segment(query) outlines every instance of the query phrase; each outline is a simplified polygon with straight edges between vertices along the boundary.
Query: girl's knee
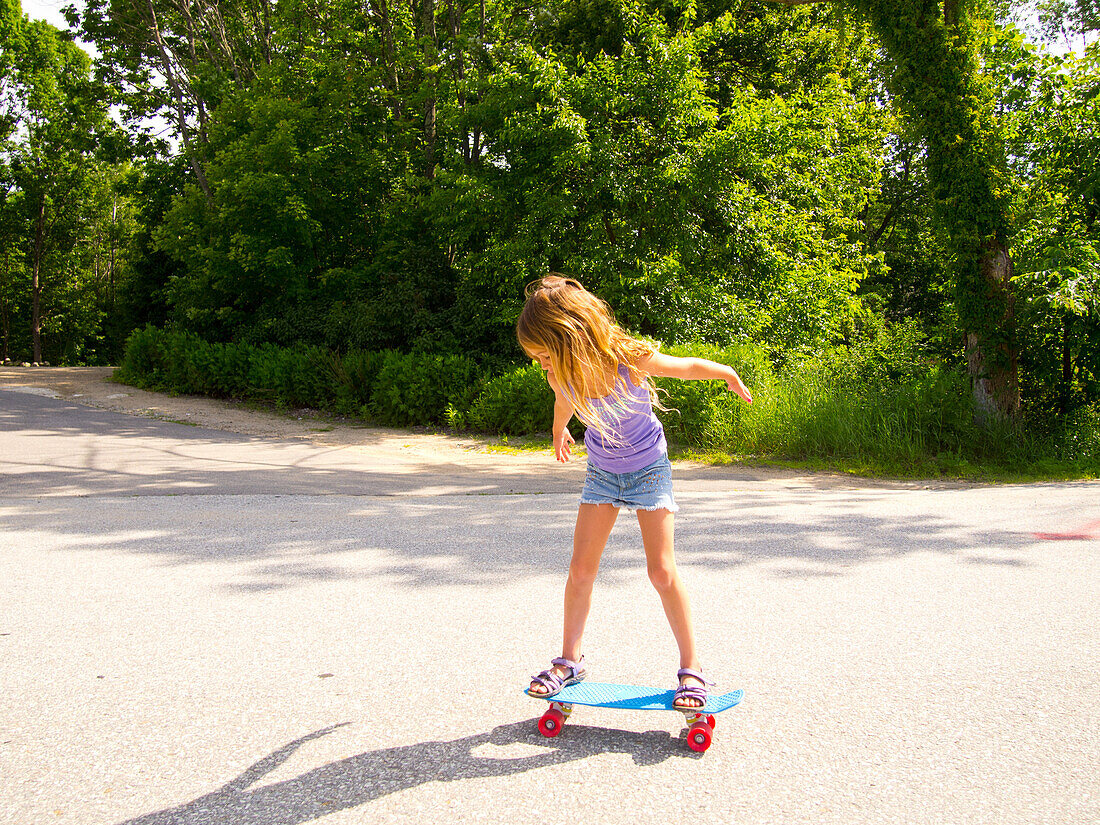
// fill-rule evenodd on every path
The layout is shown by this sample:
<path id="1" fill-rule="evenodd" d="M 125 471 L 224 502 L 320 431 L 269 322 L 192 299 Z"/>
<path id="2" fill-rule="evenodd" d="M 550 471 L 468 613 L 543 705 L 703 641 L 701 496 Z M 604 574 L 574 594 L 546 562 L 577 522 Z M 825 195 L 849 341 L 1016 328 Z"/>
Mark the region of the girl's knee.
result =
<path id="1" fill-rule="evenodd" d="M 594 583 L 598 572 L 598 565 L 574 562 L 570 566 L 568 575 L 569 583 L 575 586 L 591 587 Z"/>
<path id="2" fill-rule="evenodd" d="M 658 592 L 663 593 L 670 591 L 677 587 L 679 583 L 679 577 L 675 566 L 670 566 L 661 565 L 648 567 L 648 575 L 652 584 Z"/>

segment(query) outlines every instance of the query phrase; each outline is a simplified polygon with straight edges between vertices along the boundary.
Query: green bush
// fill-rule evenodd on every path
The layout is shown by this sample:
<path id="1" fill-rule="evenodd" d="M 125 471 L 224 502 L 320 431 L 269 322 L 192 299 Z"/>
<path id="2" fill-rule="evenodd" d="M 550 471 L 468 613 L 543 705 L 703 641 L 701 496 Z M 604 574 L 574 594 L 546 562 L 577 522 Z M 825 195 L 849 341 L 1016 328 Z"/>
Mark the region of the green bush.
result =
<path id="1" fill-rule="evenodd" d="M 1062 457 L 1081 466 L 1091 466 L 1094 472 L 1100 472 L 1100 403 L 1082 406 L 1073 412 L 1067 419 L 1061 440 Z"/>
<path id="2" fill-rule="evenodd" d="M 147 327 L 130 335 L 118 374 L 119 379 L 137 386 L 180 393 L 260 400 L 282 407 L 308 407 L 347 414 L 371 416 L 383 424 L 396 425 L 443 423 L 448 404 L 466 410 L 481 388 L 481 377 L 476 363 L 466 356 L 437 354 L 357 351 L 341 356 L 319 347 L 207 343 L 193 334 Z"/>
<path id="3" fill-rule="evenodd" d="M 128 336 L 121 361 L 116 374 L 120 380 L 132 385 L 152 388 L 157 386 L 163 373 L 161 340 L 162 332 L 151 326 L 135 330 Z"/>
<path id="4" fill-rule="evenodd" d="M 386 356 L 386 351 L 375 351 L 353 350 L 342 356 L 331 355 L 330 368 L 336 381 L 334 409 L 341 414 L 369 417 L 369 404 L 374 387 Z"/>
<path id="5" fill-rule="evenodd" d="M 821 458 L 899 467 L 934 464 L 939 456 L 956 457 L 978 450 L 982 437 L 974 423 L 967 378 L 956 371 L 930 366 L 917 345 L 912 345 L 913 330 L 907 326 L 858 347 L 831 350 L 787 365 L 777 373 L 763 350 L 749 346 L 721 348 L 699 345 L 667 348 L 669 355 L 705 358 L 734 366 L 753 394 L 754 404 L 748 405 L 718 381 L 657 380 L 660 398 L 667 410 L 659 412 L 670 440 L 689 446 L 738 454 L 789 459 Z M 986 453 L 1000 442 L 987 436 Z"/>
<path id="6" fill-rule="evenodd" d="M 734 440 L 734 434 L 741 424 L 744 402 L 721 381 L 684 381 L 676 379 L 657 378 L 656 382 L 660 404 L 665 410 L 658 410 L 658 416 L 664 425 L 667 437 L 674 442 L 699 447 L 722 447 Z M 746 345 L 736 345 L 723 348 L 702 344 L 691 344 L 664 348 L 666 354 L 678 357 L 699 357 L 732 366 L 753 393 L 762 382 L 772 381 L 773 372 L 764 350 Z"/>
<path id="7" fill-rule="evenodd" d="M 383 424 L 393 426 L 423 425 L 445 421 L 448 406 L 464 409 L 468 408 L 477 391 L 479 383 L 479 371 L 475 362 L 466 356 L 425 353 L 403 354 L 391 351 L 386 353 L 370 396 L 369 409 L 373 417 Z"/>
<path id="8" fill-rule="evenodd" d="M 298 346 L 290 348 L 282 348 L 269 344 L 249 348 L 248 393 L 254 397 L 266 398 L 280 406 L 333 409 L 337 395 L 336 381 L 329 352 L 319 347 Z"/>
<path id="9" fill-rule="evenodd" d="M 1100 473 L 1100 407 L 1086 405 L 1045 426 L 976 426 L 968 378 L 961 371 L 930 365 L 912 339 L 912 328 L 901 327 L 855 347 L 831 350 L 775 368 L 764 351 L 749 345 L 720 348 L 698 344 L 667 347 L 669 355 L 703 357 L 733 366 L 751 390 L 755 403 L 747 405 L 721 382 L 657 379 L 661 419 L 671 442 L 729 454 L 799 460 L 812 459 L 899 473 L 971 472 L 975 466 L 1023 469 L 1047 462 L 1054 472 Z M 552 425 L 554 397 L 539 366 L 528 364 L 492 376 L 467 355 L 358 351 L 340 355 L 319 347 L 207 343 L 191 333 L 145 327 L 130 334 L 118 373 L 120 380 L 149 389 L 259 400 L 285 407 L 309 407 L 367 418 L 391 426 L 446 424 L 478 431 L 514 435 L 547 433 Z"/>
<path id="10" fill-rule="evenodd" d="M 493 378 L 486 382 L 483 389 L 474 401 L 466 418 L 466 423 L 476 431 L 513 435 L 518 435 L 549 432 L 553 424 L 554 393 L 549 386 L 540 367 L 531 364 Z"/>

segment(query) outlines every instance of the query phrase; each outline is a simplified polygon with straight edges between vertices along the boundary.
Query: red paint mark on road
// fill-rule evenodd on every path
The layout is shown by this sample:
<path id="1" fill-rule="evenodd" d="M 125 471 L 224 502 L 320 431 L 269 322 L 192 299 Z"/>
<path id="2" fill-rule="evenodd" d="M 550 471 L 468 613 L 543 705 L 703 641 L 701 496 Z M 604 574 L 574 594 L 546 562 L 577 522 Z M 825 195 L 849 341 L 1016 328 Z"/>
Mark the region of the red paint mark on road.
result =
<path id="1" fill-rule="evenodd" d="M 1061 533 L 1051 532 L 1036 532 L 1032 534 L 1036 539 L 1045 540 L 1090 540 L 1100 538 L 1100 520 L 1096 520 L 1086 525 L 1078 531 Z"/>

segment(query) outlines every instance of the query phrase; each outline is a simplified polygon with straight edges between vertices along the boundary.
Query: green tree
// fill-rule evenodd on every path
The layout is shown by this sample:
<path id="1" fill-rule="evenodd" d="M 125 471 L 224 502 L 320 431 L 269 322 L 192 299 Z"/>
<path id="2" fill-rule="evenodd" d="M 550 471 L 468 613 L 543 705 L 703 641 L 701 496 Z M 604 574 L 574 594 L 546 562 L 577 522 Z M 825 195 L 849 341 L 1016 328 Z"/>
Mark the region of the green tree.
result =
<path id="1" fill-rule="evenodd" d="M 70 26 L 101 51 L 96 69 L 131 130 L 150 152 L 166 148 L 145 123 L 151 118 L 162 117 L 171 124 L 200 188 L 209 198 L 211 194 L 204 167 L 211 115 L 227 92 L 247 85 L 261 68 L 271 62 L 275 49 L 273 24 L 274 4 L 269 0 L 188 0 L 179 3 L 160 0 L 88 0 L 82 11 L 71 5 L 64 10 Z"/>
<path id="2" fill-rule="evenodd" d="M 464 284 L 499 308 L 501 319 L 514 317 L 523 283 L 550 268 L 576 273 L 609 298 L 630 326 L 667 340 L 763 338 L 777 349 L 811 345 L 837 336 L 851 307 L 852 289 L 872 263 L 859 247 L 857 218 L 878 176 L 882 132 L 877 110 L 860 102 L 846 78 L 834 73 L 785 96 L 743 87 L 721 108 L 699 56 L 716 38 L 716 24 L 682 19 L 671 29 L 665 17 L 633 2 L 616 3 L 615 42 L 608 48 L 609 33 L 598 33 L 595 45 L 570 30 L 568 54 L 555 51 L 552 38 L 535 36 L 500 50 L 480 110 L 490 163 L 473 176 L 461 167 L 443 179 L 438 219 L 465 254 L 457 258 Z M 554 36 L 561 39 L 561 21 L 555 21 Z"/>
<path id="3" fill-rule="evenodd" d="M 5 49 L 11 68 L 5 91 L 5 119 L 13 126 L 4 150 L 8 179 L 5 207 L 7 230 L 18 236 L 25 254 L 25 270 L 29 276 L 31 351 L 34 361 L 43 360 L 42 335 L 46 300 L 50 301 L 58 323 L 88 328 L 96 311 L 87 307 L 88 297 L 81 281 L 84 268 L 78 259 L 84 254 L 87 226 L 101 200 L 95 156 L 115 143 L 102 90 L 92 79 L 87 55 L 47 23 L 20 17 L 16 23 L 6 11 Z M 9 287 L 14 266 L 5 263 Z"/>
<path id="4" fill-rule="evenodd" d="M 890 85 L 905 116 L 913 123 L 926 148 L 928 175 L 938 217 L 947 231 L 955 285 L 955 306 L 966 341 L 966 359 L 978 408 L 988 414 L 1013 418 L 1019 410 L 1018 351 L 1012 282 L 1012 261 L 1009 253 L 1010 225 L 1007 166 L 993 116 L 993 101 L 989 85 L 982 77 L 979 51 L 990 23 L 977 8 L 949 0 L 908 0 L 902 3 L 862 0 L 856 6 L 869 16 L 891 59 Z"/>
<path id="5" fill-rule="evenodd" d="M 1057 404 L 1064 414 L 1075 400 L 1100 398 L 1100 107 L 1096 101 L 1100 85 L 1100 43 L 1091 44 L 1082 55 L 1057 56 L 1027 48 L 1018 37 L 1006 37 L 1002 48 L 1008 55 L 999 74 L 1014 166 L 1025 184 L 1020 201 L 1016 249 L 1018 285 L 1028 320 L 1026 363 L 1032 375 L 1031 396 L 1041 398 L 1047 388 L 1057 387 Z"/>
<path id="6" fill-rule="evenodd" d="M 11 357 L 12 318 L 17 311 L 16 292 L 24 281 L 20 252 L 22 234 L 14 203 L 15 186 L 9 161 L 12 144 L 11 140 L 19 121 L 20 106 L 15 74 L 16 45 L 19 41 L 22 21 L 20 4 L 14 0 L 0 0 L 0 334 L 2 338 L 2 351 L 0 355 L 5 360 Z"/>
<path id="7" fill-rule="evenodd" d="M 895 119 L 894 129 L 887 141 L 886 161 L 879 190 L 862 215 L 864 244 L 868 253 L 881 255 L 883 266 L 876 268 L 860 286 L 860 295 L 870 308 L 879 310 L 890 324 L 915 319 L 935 341 L 936 349 L 950 359 L 961 349 L 956 343 L 957 331 L 949 313 L 951 290 L 949 268 L 943 234 L 935 226 L 933 204 L 928 183 L 925 153 L 921 142 L 908 133 L 903 122 Z"/>
<path id="8" fill-rule="evenodd" d="M 754 0 L 696 10 L 630 0 L 550 3 L 533 10 L 507 2 L 452 0 L 406 4 L 334 2 L 321 9 L 292 0 L 272 7 L 269 57 L 241 82 L 225 82 L 188 115 L 201 161 L 149 238 L 177 267 L 163 290 L 174 321 L 210 337 L 368 347 L 501 349 L 515 353 L 510 331 L 525 282 L 551 268 L 570 270 L 614 301 L 627 324 L 669 340 L 763 338 L 776 350 L 813 347 L 842 337 L 857 306 L 853 288 L 879 265 L 876 252 L 864 251 L 861 215 L 879 180 L 885 119 L 866 75 L 848 56 L 871 50 L 866 30 L 809 8 L 787 16 Z M 103 5 L 83 23 L 117 71 L 125 10 Z M 157 71 L 156 49 L 126 52 L 133 76 Z M 739 23 L 755 34 L 738 38 Z"/>
<path id="9" fill-rule="evenodd" d="M 981 55 L 993 32 L 992 10 L 977 3 L 954 0 L 851 0 L 851 8 L 871 23 L 887 57 L 887 85 L 897 106 L 925 147 L 928 181 L 934 200 L 936 217 L 947 234 L 955 291 L 955 307 L 965 340 L 965 354 L 977 408 L 986 417 L 1014 418 L 1019 412 L 1018 347 L 1012 280 L 1010 186 L 1003 144 L 995 123 L 992 89 L 982 72 Z M 816 0 L 774 0 L 792 7 Z"/>

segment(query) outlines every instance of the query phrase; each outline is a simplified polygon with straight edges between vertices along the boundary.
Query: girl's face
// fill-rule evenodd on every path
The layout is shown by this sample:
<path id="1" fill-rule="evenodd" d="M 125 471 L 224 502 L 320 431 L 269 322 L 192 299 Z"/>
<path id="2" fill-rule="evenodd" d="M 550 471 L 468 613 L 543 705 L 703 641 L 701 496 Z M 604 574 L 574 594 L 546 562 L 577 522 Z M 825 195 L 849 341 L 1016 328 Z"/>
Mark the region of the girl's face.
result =
<path id="1" fill-rule="evenodd" d="M 552 368 L 549 350 L 541 349 L 536 349 L 529 353 L 534 359 L 538 361 L 541 368 L 549 374 L 552 374 Z"/>

